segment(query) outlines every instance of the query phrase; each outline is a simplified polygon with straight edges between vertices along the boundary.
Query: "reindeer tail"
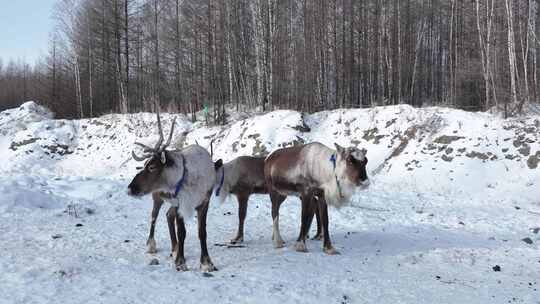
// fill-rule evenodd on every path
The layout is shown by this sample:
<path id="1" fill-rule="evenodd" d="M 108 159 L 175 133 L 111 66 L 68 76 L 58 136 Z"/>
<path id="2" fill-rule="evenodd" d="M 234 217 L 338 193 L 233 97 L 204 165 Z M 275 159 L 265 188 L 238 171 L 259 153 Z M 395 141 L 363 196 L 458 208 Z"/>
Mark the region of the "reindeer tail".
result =
<path id="1" fill-rule="evenodd" d="M 214 187 L 214 191 L 215 195 L 219 200 L 222 204 L 224 202 L 226 198 L 229 194 L 229 187 L 227 182 L 225 179 L 225 168 L 221 159 L 218 159 L 214 164 L 215 169 L 216 173 L 216 178 Z"/>

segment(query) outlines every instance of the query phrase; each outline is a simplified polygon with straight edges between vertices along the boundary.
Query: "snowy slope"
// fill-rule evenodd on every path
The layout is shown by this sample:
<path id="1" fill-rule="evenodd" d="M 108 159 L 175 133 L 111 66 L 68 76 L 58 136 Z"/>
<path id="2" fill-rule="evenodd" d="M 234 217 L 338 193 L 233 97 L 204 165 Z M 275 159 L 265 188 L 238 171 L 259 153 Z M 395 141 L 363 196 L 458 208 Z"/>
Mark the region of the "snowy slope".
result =
<path id="1" fill-rule="evenodd" d="M 0 259 L 0 303 L 134 303 L 157 302 L 249 303 L 253 302 L 404 303 L 539 303 L 540 265 L 540 143 L 540 116 L 504 120 L 496 116 L 442 108 L 415 109 L 408 106 L 379 107 L 372 109 L 348 109 L 306 114 L 288 110 L 248 116 L 234 112 L 229 125 L 206 127 L 202 121 L 191 122 L 183 115 L 162 114 L 165 131 L 176 116 L 176 134 L 188 132 L 185 141 L 208 147 L 213 140 L 214 157 L 227 161 L 241 155 L 264 155 L 278 148 L 304 142 L 319 141 L 330 146 L 335 142 L 367 148 L 372 186 L 353 199 L 349 207 L 330 211 L 331 234 L 341 256 L 325 256 L 318 241 L 310 241 L 308 254 L 294 252 L 291 246 L 298 232 L 300 221 L 298 199 L 290 198 L 281 209 L 281 230 L 288 247 L 277 250 L 272 247 L 269 199 L 262 195 L 252 197 L 248 212 L 244 249 L 219 246 L 233 236 L 237 223 L 237 206 L 233 198 L 221 205 L 211 204 L 208 222 L 210 254 L 219 271 L 207 276 L 198 271 L 199 248 L 195 220 L 189 221 L 186 255 L 191 272 L 179 273 L 173 270 L 164 218 L 158 220 L 157 239 L 159 252 L 154 256 L 144 253 L 151 199 L 134 200 L 125 194 L 126 186 L 140 164 L 130 158 L 135 141 L 151 144 L 157 139 L 155 116 L 149 113 L 126 115 L 107 115 L 99 118 L 69 121 L 53 119 L 53 113 L 30 101 L 20 107 L 0 113 L 0 203 L 0 248 L 4 249 Z M 178 135 L 173 144 L 180 147 L 182 139 Z M 153 258 L 159 259 L 159 265 L 148 265 Z"/>

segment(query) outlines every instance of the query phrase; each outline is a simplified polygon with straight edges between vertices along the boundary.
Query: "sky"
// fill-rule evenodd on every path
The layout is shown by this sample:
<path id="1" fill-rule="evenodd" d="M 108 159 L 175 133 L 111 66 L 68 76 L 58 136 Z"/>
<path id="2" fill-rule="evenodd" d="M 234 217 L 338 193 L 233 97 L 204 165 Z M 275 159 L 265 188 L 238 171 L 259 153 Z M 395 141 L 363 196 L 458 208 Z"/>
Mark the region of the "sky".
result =
<path id="1" fill-rule="evenodd" d="M 4 63 L 12 59 L 25 59 L 28 63 L 33 64 L 40 54 L 46 54 L 48 47 L 48 37 L 53 25 L 51 18 L 51 10 L 56 0 L 0 0 L 0 57 Z"/>

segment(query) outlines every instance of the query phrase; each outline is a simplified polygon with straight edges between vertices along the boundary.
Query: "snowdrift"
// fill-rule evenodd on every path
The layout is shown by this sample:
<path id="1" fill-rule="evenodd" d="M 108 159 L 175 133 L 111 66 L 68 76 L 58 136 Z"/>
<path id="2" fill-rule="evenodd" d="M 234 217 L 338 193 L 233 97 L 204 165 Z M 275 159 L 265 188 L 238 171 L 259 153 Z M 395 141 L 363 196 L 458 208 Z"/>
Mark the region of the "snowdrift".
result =
<path id="1" fill-rule="evenodd" d="M 429 108 L 417 109 L 404 105 L 365 109 L 347 109 L 308 114 L 284 110 L 276 111 L 234 121 L 225 126 L 205 126 L 202 121 L 191 123 L 185 115 L 163 114 L 164 127 L 169 129 L 172 118 L 176 117 L 176 134 L 187 132 L 186 142 L 179 142 L 183 136 L 177 136 L 172 145 L 197 143 L 209 149 L 213 140 L 214 157 L 228 161 L 240 155 L 265 155 L 278 148 L 316 141 L 332 147 L 334 142 L 362 147 L 368 149 L 370 174 L 375 181 L 385 182 L 416 190 L 454 193 L 485 194 L 496 188 L 504 192 L 519 192 L 526 196 L 540 178 L 540 116 L 504 120 L 499 117 L 483 113 L 474 113 L 444 108 Z M 126 177 L 132 174 L 138 165 L 130 158 L 135 141 L 151 144 L 157 139 L 155 115 L 148 113 L 125 115 L 107 115 L 99 118 L 68 121 L 52 119 L 52 113 L 31 101 L 16 109 L 4 111 L 0 115 L 0 153 L 5 155 L 2 169 L 8 171 L 31 170 L 53 175 L 106 176 Z"/>

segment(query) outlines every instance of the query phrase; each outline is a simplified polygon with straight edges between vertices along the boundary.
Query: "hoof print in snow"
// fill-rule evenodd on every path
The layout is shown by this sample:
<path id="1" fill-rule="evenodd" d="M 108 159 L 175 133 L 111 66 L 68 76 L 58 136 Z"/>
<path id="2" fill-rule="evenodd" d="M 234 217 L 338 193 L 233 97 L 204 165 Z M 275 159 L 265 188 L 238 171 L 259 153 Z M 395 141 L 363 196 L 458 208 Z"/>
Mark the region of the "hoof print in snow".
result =
<path id="1" fill-rule="evenodd" d="M 437 279 L 438 280 L 442 279 L 441 278 L 441 276 L 438 275 L 434 277 Z"/>
<path id="2" fill-rule="evenodd" d="M 214 277 L 214 275 L 208 272 L 203 272 L 202 275 L 204 277 L 211 278 L 209 277 Z"/>
<path id="3" fill-rule="evenodd" d="M 461 221 L 457 224 L 464 225 L 465 225 L 465 223 Z"/>
<path id="4" fill-rule="evenodd" d="M 159 265 L 159 260 L 156 258 L 152 259 L 151 259 L 149 263 L 149 265 L 153 266 L 158 265 Z"/>
<path id="5" fill-rule="evenodd" d="M 68 273 L 66 271 L 62 270 L 58 270 L 58 271 L 53 272 L 60 277 L 64 277 L 67 276 Z"/>
<path id="6" fill-rule="evenodd" d="M 528 237 L 524 238 L 523 237 L 522 241 L 530 245 L 531 244 L 533 243 L 532 239 Z"/>
<path id="7" fill-rule="evenodd" d="M 540 227 L 536 227 L 531 229 L 534 234 L 538 234 L 540 231 Z"/>
<path id="8" fill-rule="evenodd" d="M 62 235 L 58 234 L 55 234 L 51 236 L 53 240 L 54 239 L 57 239 L 62 238 Z"/>
<path id="9" fill-rule="evenodd" d="M 498 265 L 494 265 L 496 266 L 492 267 L 493 271 L 498 272 L 502 271 L 501 270 L 501 267 Z"/>
<path id="10" fill-rule="evenodd" d="M 129 243 L 130 241 L 131 240 L 128 239 L 124 240 L 124 243 Z"/>
<path id="11" fill-rule="evenodd" d="M 82 227 L 84 225 L 82 223 L 78 223 L 74 226 L 78 227 Z"/>

